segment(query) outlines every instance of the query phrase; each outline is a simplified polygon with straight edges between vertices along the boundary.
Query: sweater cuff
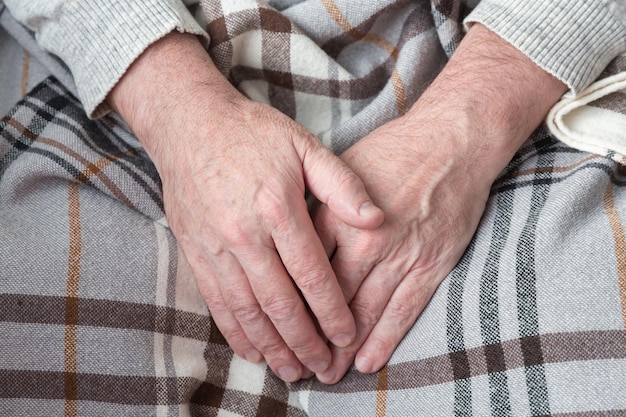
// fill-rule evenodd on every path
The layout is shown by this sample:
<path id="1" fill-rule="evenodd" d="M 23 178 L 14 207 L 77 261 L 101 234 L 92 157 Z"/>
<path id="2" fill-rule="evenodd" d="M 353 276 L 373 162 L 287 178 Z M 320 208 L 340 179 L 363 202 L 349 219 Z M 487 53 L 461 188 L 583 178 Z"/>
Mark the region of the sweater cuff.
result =
<path id="1" fill-rule="evenodd" d="M 180 0 L 112 0 L 106 1 L 94 0 L 69 1 L 56 18 L 43 25 L 38 34 L 38 41 L 43 48 L 60 57 L 69 68 L 73 75 L 79 96 L 88 115 L 93 118 L 101 117 L 111 110 L 105 102 L 108 94 L 121 78 L 132 63 L 147 47 L 174 30 L 199 35 L 208 43 L 208 36 Z"/>
<path id="2" fill-rule="evenodd" d="M 604 1 L 576 0 L 549 0 L 537 1 L 499 0 L 482 0 L 464 21 L 467 28 L 476 22 L 484 25 L 520 50 L 540 67 L 568 85 L 574 94 L 577 94 L 596 79 L 613 58 L 626 51 L 626 31 L 623 24 L 611 11 Z"/>

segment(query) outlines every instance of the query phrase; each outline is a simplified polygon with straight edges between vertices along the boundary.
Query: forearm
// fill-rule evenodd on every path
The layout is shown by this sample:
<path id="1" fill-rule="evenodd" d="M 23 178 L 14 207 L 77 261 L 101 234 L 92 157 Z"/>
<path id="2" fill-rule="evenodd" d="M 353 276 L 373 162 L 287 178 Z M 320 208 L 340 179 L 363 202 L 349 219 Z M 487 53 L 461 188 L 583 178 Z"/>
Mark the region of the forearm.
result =
<path id="1" fill-rule="evenodd" d="M 480 23 L 492 30 L 533 60 L 538 66 L 567 84 L 572 91 L 577 94 L 597 78 L 611 60 L 626 51 L 626 8 L 620 0 L 540 0 L 530 1 L 508 0 L 482 0 L 465 20 L 465 24 Z"/>
<path id="2" fill-rule="evenodd" d="M 425 114 L 431 119 L 426 122 L 436 126 L 442 133 L 442 146 L 454 146 L 465 155 L 490 178 L 494 179 L 529 135 L 542 121 L 549 110 L 567 89 L 566 85 L 540 68 L 517 49 L 480 24 L 476 24 L 471 29 L 447 65 L 406 116 L 410 120 L 418 120 L 422 122 Z"/>
<path id="3" fill-rule="evenodd" d="M 208 37 L 187 10 L 181 0 L 151 0 L 109 1 L 88 0 L 74 1 L 63 0 L 52 2 L 45 0 L 24 1 L 20 0 L 5 0 L 6 5 L 15 18 L 35 32 L 39 43 L 42 48 L 59 57 L 69 68 L 73 74 L 80 98 L 88 114 L 93 117 L 97 117 L 107 112 L 108 108 L 104 102 L 106 96 L 136 58 L 150 45 L 172 31 L 186 32 Z"/>

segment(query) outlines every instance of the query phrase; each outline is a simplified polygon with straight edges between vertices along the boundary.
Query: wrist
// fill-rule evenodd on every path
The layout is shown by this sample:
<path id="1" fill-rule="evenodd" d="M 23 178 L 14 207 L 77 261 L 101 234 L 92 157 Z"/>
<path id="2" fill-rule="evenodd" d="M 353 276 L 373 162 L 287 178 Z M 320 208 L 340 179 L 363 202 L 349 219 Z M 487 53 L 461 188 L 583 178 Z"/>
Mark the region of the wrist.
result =
<path id="1" fill-rule="evenodd" d="M 140 55 L 107 97 L 107 102 L 126 122 L 153 158 L 156 153 L 155 149 L 161 146 L 166 138 L 175 139 L 180 137 L 180 132 L 176 132 L 173 121 L 179 118 L 184 118 L 200 107 L 207 113 L 223 110 L 223 106 L 217 106 L 217 103 L 233 103 L 243 98 L 220 73 L 195 35 L 172 32 L 153 44 Z M 169 135 L 168 129 L 174 129 Z"/>

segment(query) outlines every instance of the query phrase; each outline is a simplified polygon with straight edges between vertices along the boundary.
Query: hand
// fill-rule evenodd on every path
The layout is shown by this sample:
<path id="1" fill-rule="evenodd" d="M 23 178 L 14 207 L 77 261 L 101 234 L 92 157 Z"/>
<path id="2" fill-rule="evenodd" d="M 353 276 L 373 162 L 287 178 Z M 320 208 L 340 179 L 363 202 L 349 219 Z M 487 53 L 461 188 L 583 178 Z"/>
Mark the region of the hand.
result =
<path id="1" fill-rule="evenodd" d="M 491 184 L 519 147 L 566 89 L 565 85 L 540 69 L 518 51 L 482 26 L 476 24 L 466 37 L 450 62 L 408 114 L 379 128 L 344 153 L 341 158 L 360 176 L 373 199 L 385 213 L 384 225 L 376 229 L 364 230 L 346 225 L 322 203 L 314 213 L 314 222 L 328 254 L 332 254 L 332 265 L 356 320 L 357 338 L 347 347 L 332 346 L 333 363 L 327 370 L 316 375 L 323 383 L 335 383 L 344 375 L 353 360 L 359 372 L 374 372 L 382 367 L 423 310 L 442 281 L 458 262 L 474 233 L 484 210 Z"/>
<path id="2" fill-rule="evenodd" d="M 354 321 L 308 213 L 304 196 L 306 187 L 343 222 L 361 228 L 377 227 L 383 220 L 383 213 L 373 205 L 358 177 L 306 130 L 274 109 L 249 101 L 228 84 L 193 37 L 175 33 L 154 45 L 136 61 L 111 95 L 110 101 L 127 120 L 155 163 L 162 179 L 165 210 L 170 225 L 196 277 L 199 288 L 219 328 L 236 353 L 252 362 L 264 359 L 283 380 L 292 381 L 326 370 L 331 360 L 330 351 L 307 309 L 311 310 L 324 336 L 340 347 L 348 345 L 355 337 Z"/>

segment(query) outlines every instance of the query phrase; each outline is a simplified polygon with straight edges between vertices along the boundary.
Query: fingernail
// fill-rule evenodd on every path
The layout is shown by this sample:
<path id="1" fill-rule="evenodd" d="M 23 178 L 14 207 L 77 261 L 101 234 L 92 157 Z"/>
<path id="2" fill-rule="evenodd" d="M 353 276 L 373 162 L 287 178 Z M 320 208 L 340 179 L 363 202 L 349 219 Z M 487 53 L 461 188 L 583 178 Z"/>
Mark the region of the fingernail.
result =
<path id="1" fill-rule="evenodd" d="M 294 382 L 299 379 L 299 372 L 294 367 L 290 366 L 284 366 L 278 369 L 278 373 L 280 378 L 287 382 Z"/>
<path id="2" fill-rule="evenodd" d="M 331 340 L 331 341 L 335 346 L 340 347 L 345 347 L 349 345 L 352 341 L 353 340 L 352 336 L 351 336 L 347 334 L 339 334 L 334 336 Z"/>
<path id="3" fill-rule="evenodd" d="M 330 363 L 324 360 L 316 360 L 306 364 L 307 368 L 314 372 L 315 373 L 320 373 L 324 371 L 328 368 L 329 364 Z"/>
<path id="4" fill-rule="evenodd" d="M 371 200 L 367 200 L 360 206 L 359 210 L 359 214 L 362 216 L 370 216 L 378 213 L 382 210 L 375 206 Z"/>
<path id="5" fill-rule="evenodd" d="M 355 363 L 355 367 L 362 373 L 372 373 L 373 371 L 373 364 L 371 360 L 367 357 L 365 356 L 361 356 L 356 358 Z"/>
<path id="6" fill-rule="evenodd" d="M 255 349 L 248 349 L 244 354 L 244 358 L 248 361 L 254 363 L 258 363 L 262 361 L 263 357 L 261 353 Z"/>
<path id="7" fill-rule="evenodd" d="M 336 370 L 331 366 L 325 371 L 321 373 L 317 373 L 316 375 L 319 381 L 323 383 L 328 384 L 334 382 L 334 380 L 336 376 Z"/>

